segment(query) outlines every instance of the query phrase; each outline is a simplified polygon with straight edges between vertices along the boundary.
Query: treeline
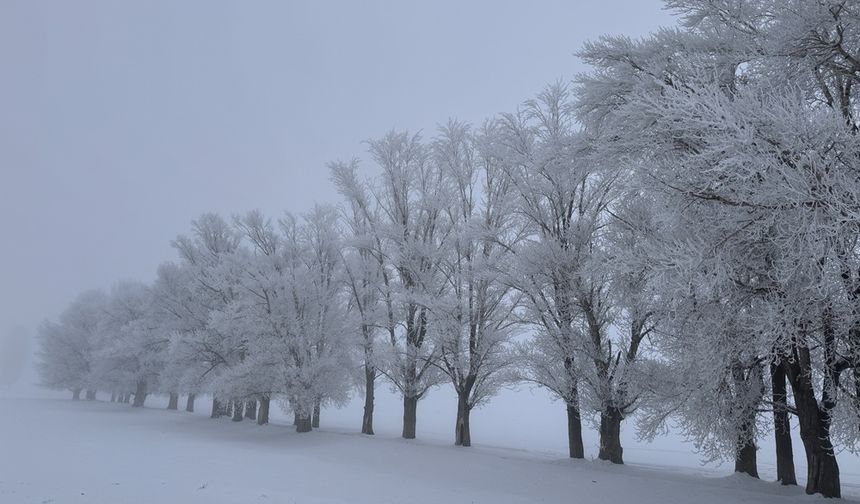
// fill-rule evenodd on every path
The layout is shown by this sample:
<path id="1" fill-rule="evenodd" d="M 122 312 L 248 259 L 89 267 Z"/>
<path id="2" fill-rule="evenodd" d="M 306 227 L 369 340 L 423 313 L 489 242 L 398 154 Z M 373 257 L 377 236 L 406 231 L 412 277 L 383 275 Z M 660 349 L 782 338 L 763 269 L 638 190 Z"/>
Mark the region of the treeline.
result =
<path id="1" fill-rule="evenodd" d="M 639 40 L 609 36 L 587 44 L 578 55 L 593 68 L 570 85 L 554 84 L 515 110 L 473 126 L 451 120 L 430 139 L 395 131 L 368 144 L 378 177 L 360 177 L 357 161 L 331 163 L 328 170 L 343 203 L 273 220 L 255 211 L 228 219 L 206 213 L 173 242 L 180 259 L 162 265 L 153 284 L 120 283 L 109 293 L 94 291 L 80 295 L 59 319 L 40 328 L 43 384 L 75 392 L 102 390 L 140 407 L 150 393 L 170 394 L 170 409 L 184 393 L 191 411 L 197 394 L 212 394 L 212 416 L 253 417 L 266 424 L 272 399 L 294 414 L 297 431 L 306 432 L 317 426 L 322 405 L 343 403 L 355 389 L 365 395 L 361 432 L 373 434 L 374 388 L 385 379 L 403 398 L 403 437 L 415 438 L 418 404 L 431 388 L 447 383 L 457 392 L 456 445 L 470 446 L 469 413 L 507 385 L 526 382 L 545 387 L 562 400 L 567 411 L 570 457 L 583 458 L 582 420 L 600 430 L 599 458 L 622 463 L 621 424 L 635 412 L 639 432 L 648 439 L 675 423 L 707 459 L 734 458 L 736 470 L 757 477 L 756 453 L 764 436 L 773 433 L 781 483 L 796 484 L 790 427 L 798 423 L 808 466 L 806 491 L 832 497 L 841 495 L 835 448 L 855 449 L 860 428 L 860 148 L 857 96 L 860 85 L 860 3 L 843 0 L 672 0 L 665 3 L 682 17 L 679 25 Z"/>

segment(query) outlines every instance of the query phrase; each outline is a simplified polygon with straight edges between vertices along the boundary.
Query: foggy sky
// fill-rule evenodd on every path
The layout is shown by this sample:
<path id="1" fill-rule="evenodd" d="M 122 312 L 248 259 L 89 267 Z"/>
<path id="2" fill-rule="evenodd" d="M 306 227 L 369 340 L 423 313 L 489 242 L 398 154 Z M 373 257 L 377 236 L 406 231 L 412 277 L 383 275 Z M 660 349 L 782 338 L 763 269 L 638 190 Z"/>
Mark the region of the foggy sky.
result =
<path id="1" fill-rule="evenodd" d="M 673 22 L 658 0 L 478 1 L 225 2 L 217 1 L 62 1 L 5 0 L 0 3 L 0 263 L 0 332 L 17 325 L 33 328 L 45 317 L 55 318 L 78 292 L 93 287 L 108 288 L 119 279 L 152 280 L 158 263 L 176 256 L 168 243 L 203 211 L 217 211 L 226 216 L 258 207 L 270 216 L 309 209 L 314 201 L 337 202 L 324 163 L 365 153 L 362 142 L 396 128 L 433 134 L 436 125 L 451 117 L 473 122 L 513 108 L 552 80 L 569 79 L 585 69 L 573 55 L 584 41 L 606 33 L 638 36 Z"/>

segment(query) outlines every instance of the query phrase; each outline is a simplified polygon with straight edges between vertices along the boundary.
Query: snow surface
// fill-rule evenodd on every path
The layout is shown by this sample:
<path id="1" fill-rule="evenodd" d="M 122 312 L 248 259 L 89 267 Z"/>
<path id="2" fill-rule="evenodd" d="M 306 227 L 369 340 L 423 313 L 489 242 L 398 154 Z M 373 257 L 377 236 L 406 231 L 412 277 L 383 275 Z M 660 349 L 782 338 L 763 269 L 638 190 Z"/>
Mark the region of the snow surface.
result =
<path id="1" fill-rule="evenodd" d="M 361 419 L 353 403 L 341 411 L 327 410 L 323 413 L 323 430 L 297 435 L 281 416 L 268 426 L 207 419 L 208 400 L 200 399 L 197 414 L 163 410 L 165 399 L 154 397 L 144 410 L 102 401 L 71 401 L 66 394 L 43 394 L 39 398 L 6 395 L 0 429 L 0 503 L 249 503 L 580 503 L 634 502 L 638 504 L 754 502 L 758 503 L 813 502 L 820 498 L 803 495 L 802 489 L 730 474 L 728 466 L 715 469 L 693 464 L 677 450 L 628 447 L 625 452 L 629 464 L 622 467 L 595 461 L 571 461 L 558 451 L 532 451 L 481 444 L 467 449 L 451 446 L 448 432 L 441 436 L 431 429 L 419 429 L 420 440 L 408 441 L 397 438 L 396 400 L 383 393 L 379 408 L 378 436 L 370 437 L 355 433 L 352 424 Z M 843 490 L 848 495 L 860 496 L 855 477 L 849 470 Z M 432 403 L 422 405 L 428 425 L 442 417 Z M 524 433 L 547 437 L 538 420 L 532 426 L 520 425 Z M 481 428 L 490 425 L 478 414 L 474 437 L 483 440 Z"/>

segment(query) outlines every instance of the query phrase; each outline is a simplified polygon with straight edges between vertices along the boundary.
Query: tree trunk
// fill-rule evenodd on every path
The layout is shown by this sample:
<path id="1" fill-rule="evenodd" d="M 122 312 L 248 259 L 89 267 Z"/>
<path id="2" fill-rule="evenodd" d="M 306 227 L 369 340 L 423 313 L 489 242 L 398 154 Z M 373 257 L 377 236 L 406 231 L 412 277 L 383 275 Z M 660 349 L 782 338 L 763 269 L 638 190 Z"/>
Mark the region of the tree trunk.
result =
<path id="1" fill-rule="evenodd" d="M 777 469 L 777 480 L 783 485 L 797 485 L 793 456 L 793 450 L 790 429 L 790 421 L 787 406 L 787 393 L 785 372 L 781 364 L 771 363 L 774 427 Z"/>
<path id="2" fill-rule="evenodd" d="M 186 412 L 194 412 L 195 400 L 195 394 L 191 393 L 189 395 L 188 393 L 186 404 L 186 409 L 185 407 Z"/>
<path id="3" fill-rule="evenodd" d="M 624 417 L 616 407 L 611 406 L 601 413 L 600 423 L 599 460 L 607 460 L 615 464 L 623 464 L 623 450 L 620 438 L 620 427 Z"/>
<path id="4" fill-rule="evenodd" d="M 304 433 L 312 431 L 312 420 L 310 416 L 305 414 L 306 415 L 299 415 L 296 420 L 296 432 L 300 433 Z"/>
<path id="5" fill-rule="evenodd" d="M 298 425 L 300 420 L 299 415 L 300 414 L 296 411 L 294 411 L 293 425 L 296 426 Z"/>
<path id="6" fill-rule="evenodd" d="M 232 407 L 232 416 L 231 420 L 234 422 L 239 422 L 243 420 L 243 406 L 244 402 L 238 399 L 234 399 L 231 401 Z"/>
<path id="7" fill-rule="evenodd" d="M 96 396 L 96 391 L 91 389 L 88 389 L 86 392 L 86 400 L 95 400 Z"/>
<path id="8" fill-rule="evenodd" d="M 404 408 L 403 419 L 402 437 L 406 439 L 415 439 L 416 435 L 417 415 L 417 406 L 419 398 L 415 396 L 404 396 L 403 401 Z"/>
<path id="9" fill-rule="evenodd" d="M 131 402 L 131 393 L 126 393 L 124 396 L 123 402 L 127 404 Z"/>
<path id="10" fill-rule="evenodd" d="M 219 400 L 215 397 L 213 397 L 212 404 L 212 408 L 210 418 L 220 418 L 222 415 L 222 407 Z"/>
<path id="11" fill-rule="evenodd" d="M 320 423 L 321 403 L 320 399 L 317 399 L 314 404 L 313 410 L 312 421 L 312 428 L 319 428 Z"/>
<path id="12" fill-rule="evenodd" d="M 757 468 L 757 448 L 755 443 L 757 410 L 764 393 L 764 385 L 761 366 L 759 363 L 745 364 L 736 358 L 732 361 L 731 374 L 735 384 L 734 394 L 740 422 L 737 428 L 735 443 L 735 472 L 744 473 L 755 478 L 759 478 Z"/>
<path id="13" fill-rule="evenodd" d="M 455 445 L 459 446 L 470 447 L 471 445 L 470 426 L 470 416 L 471 406 L 468 402 L 468 393 L 459 392 L 458 395 L 458 404 L 457 417 L 455 427 Z"/>
<path id="14" fill-rule="evenodd" d="M 255 399 L 250 399 L 245 402 L 245 418 L 252 420 L 256 420 L 257 414 L 257 403 Z"/>
<path id="15" fill-rule="evenodd" d="M 807 455 L 808 473 L 806 490 L 807 494 L 821 493 L 825 497 L 841 498 L 841 485 L 838 465 L 829 436 L 829 431 L 823 439 L 808 435 L 808 431 L 813 429 L 814 424 L 821 424 L 815 412 L 803 412 L 800 419 L 801 429 L 801 435 Z M 807 424 L 807 436 L 804 436 L 803 424 Z"/>
<path id="16" fill-rule="evenodd" d="M 112 392 L 111 395 L 110 402 L 112 403 L 116 402 L 116 394 Z"/>
<path id="17" fill-rule="evenodd" d="M 169 398 L 169 400 L 167 408 L 169 410 L 177 410 L 178 408 L 178 403 L 179 397 L 178 393 L 170 393 Z"/>
<path id="18" fill-rule="evenodd" d="M 738 448 L 735 460 L 735 472 L 740 473 L 744 473 L 755 478 L 759 478 L 757 470 L 757 451 L 754 439 L 745 433 L 737 440 Z"/>
<path id="19" fill-rule="evenodd" d="M 582 427 L 579 409 L 577 405 L 568 404 L 566 408 L 567 412 L 568 424 L 569 458 L 584 459 L 584 446 L 582 438 Z"/>
<path id="20" fill-rule="evenodd" d="M 798 354 L 805 358 L 803 367 L 796 357 L 792 362 L 783 361 L 783 365 L 794 395 L 801 436 L 806 455 L 808 468 L 806 494 L 820 493 L 826 497 L 841 498 L 841 491 L 839 469 L 830 439 L 828 414 L 822 411 L 815 397 L 811 381 L 808 363 L 808 349 L 798 349 Z"/>
<path id="21" fill-rule="evenodd" d="M 81 389 L 80 388 L 72 389 L 73 395 L 72 399 L 76 401 L 80 400 Z"/>
<path id="22" fill-rule="evenodd" d="M 364 410 L 361 433 L 363 434 L 374 435 L 373 426 L 374 396 L 375 392 L 375 369 L 371 366 L 365 366 L 365 393 Z"/>
<path id="23" fill-rule="evenodd" d="M 137 382 L 134 401 L 132 405 L 134 407 L 142 407 L 145 401 L 147 393 L 146 388 L 146 382 L 142 380 Z"/>
<path id="24" fill-rule="evenodd" d="M 269 419 L 269 412 L 270 398 L 267 396 L 265 396 L 260 399 L 259 411 L 257 413 L 257 425 L 264 425 L 268 423 Z"/>

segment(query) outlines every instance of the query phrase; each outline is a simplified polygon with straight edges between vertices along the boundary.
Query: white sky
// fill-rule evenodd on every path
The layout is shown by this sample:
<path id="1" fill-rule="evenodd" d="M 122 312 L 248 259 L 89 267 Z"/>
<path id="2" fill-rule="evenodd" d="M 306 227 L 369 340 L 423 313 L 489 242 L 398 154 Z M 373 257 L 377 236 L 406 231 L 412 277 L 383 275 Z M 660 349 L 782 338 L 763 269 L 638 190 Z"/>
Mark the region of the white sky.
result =
<path id="1" fill-rule="evenodd" d="M 324 163 L 363 154 L 363 140 L 380 136 L 392 128 L 432 132 L 450 116 L 474 122 L 514 107 L 557 78 L 569 79 L 585 69 L 573 55 L 584 41 L 606 33 L 639 36 L 673 22 L 658 0 L 502 1 L 249 1 L 79 1 L 5 0 L 0 3 L 0 233 L 0 333 L 13 326 L 35 327 L 44 317 L 55 317 L 78 292 L 91 287 L 108 287 L 118 279 L 152 280 L 158 262 L 176 257 L 168 242 L 188 229 L 189 221 L 207 210 L 228 215 L 258 207 L 270 215 L 308 209 L 315 201 L 336 202 Z"/>

